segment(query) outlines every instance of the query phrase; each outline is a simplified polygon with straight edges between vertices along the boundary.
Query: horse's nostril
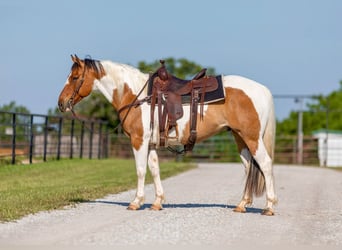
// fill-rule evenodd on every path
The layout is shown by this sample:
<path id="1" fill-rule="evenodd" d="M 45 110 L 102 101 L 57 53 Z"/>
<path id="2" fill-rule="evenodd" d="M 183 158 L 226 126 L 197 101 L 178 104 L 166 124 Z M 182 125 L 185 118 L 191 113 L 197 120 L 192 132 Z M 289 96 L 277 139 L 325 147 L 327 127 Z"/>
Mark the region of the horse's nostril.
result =
<path id="1" fill-rule="evenodd" d="M 58 106 L 60 111 L 62 112 L 66 111 L 65 110 L 63 103 L 64 102 L 58 102 Z"/>

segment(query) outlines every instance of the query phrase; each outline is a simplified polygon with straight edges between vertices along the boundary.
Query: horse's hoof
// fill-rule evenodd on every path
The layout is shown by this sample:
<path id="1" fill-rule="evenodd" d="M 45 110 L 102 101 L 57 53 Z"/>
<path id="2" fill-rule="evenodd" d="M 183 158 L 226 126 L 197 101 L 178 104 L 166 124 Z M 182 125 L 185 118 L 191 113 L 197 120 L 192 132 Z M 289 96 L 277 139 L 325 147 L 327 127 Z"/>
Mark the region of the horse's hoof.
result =
<path id="1" fill-rule="evenodd" d="M 271 216 L 275 215 L 274 214 L 274 212 L 271 208 L 267 208 L 262 211 L 262 215 Z"/>
<path id="2" fill-rule="evenodd" d="M 134 203 L 130 203 L 128 207 L 127 206 L 127 210 L 130 210 L 135 211 L 140 209 L 140 206 Z"/>
<path id="3" fill-rule="evenodd" d="M 234 212 L 245 213 L 246 211 L 246 209 L 247 208 L 238 206 L 233 209 Z"/>
<path id="4" fill-rule="evenodd" d="M 150 210 L 157 211 L 159 211 L 163 209 L 162 205 L 160 204 L 152 204 L 150 208 Z"/>

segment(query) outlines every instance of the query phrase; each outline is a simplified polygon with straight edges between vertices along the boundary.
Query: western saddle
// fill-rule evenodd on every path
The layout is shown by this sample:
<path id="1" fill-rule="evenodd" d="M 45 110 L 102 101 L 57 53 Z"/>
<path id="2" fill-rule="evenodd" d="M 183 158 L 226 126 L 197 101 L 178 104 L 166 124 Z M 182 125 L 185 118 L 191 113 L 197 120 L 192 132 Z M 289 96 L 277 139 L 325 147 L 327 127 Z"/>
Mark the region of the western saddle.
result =
<path id="1" fill-rule="evenodd" d="M 167 146 L 167 139 L 178 139 L 179 134 L 177 124 L 177 120 L 183 116 L 183 104 L 182 99 L 186 96 L 190 96 L 190 115 L 189 119 L 190 125 L 189 137 L 186 144 L 184 146 L 184 152 L 191 151 L 193 148 L 196 141 L 197 135 L 196 127 L 197 125 L 198 105 L 201 104 L 200 113 L 200 118 L 203 119 L 203 112 L 204 98 L 206 93 L 214 91 L 218 88 L 218 82 L 216 77 L 212 76 L 206 76 L 206 69 L 203 69 L 199 72 L 190 80 L 186 80 L 180 79 L 168 73 L 163 60 L 160 60 L 161 66 L 151 78 L 152 83 L 151 96 L 151 128 L 154 129 L 154 119 L 155 107 L 158 106 L 159 136 L 159 146 Z M 171 129 L 175 129 L 175 137 L 168 136 Z"/>

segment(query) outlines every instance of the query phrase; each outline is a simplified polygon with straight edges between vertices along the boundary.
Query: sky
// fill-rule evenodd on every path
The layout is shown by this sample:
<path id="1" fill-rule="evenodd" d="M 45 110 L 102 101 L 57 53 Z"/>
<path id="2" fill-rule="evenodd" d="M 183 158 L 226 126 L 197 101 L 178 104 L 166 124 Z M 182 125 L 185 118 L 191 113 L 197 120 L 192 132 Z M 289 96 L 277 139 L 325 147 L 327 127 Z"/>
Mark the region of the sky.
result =
<path id="1" fill-rule="evenodd" d="M 288 116 L 291 110 L 297 110 L 299 105 L 294 98 L 279 98 L 285 95 L 326 95 L 339 89 L 339 83 L 342 78 L 342 0 L 238 0 L 214 0 L 208 1 L 198 0 L 146 1 L 136 0 L 115 1 L 107 0 L 60 0 L 56 1 L 38 0 L 0 0 L 0 107 L 13 101 L 28 108 L 31 113 L 46 114 L 48 110 L 56 107 L 59 94 L 64 85 L 72 64 L 70 54 L 77 54 L 81 59 L 89 55 L 94 59 L 126 63 L 136 67 L 139 61 L 151 62 L 165 57 L 184 58 L 206 67 L 213 67 L 218 74 L 228 75 L 233 74 L 250 78 L 267 86 L 275 97 L 276 117 L 281 120 Z"/>

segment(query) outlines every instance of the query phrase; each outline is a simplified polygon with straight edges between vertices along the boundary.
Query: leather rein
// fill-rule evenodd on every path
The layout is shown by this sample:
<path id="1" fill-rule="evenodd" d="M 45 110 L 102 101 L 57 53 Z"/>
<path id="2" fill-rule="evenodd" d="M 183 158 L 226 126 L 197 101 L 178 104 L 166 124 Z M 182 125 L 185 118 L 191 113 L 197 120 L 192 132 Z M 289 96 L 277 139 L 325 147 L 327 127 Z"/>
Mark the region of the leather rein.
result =
<path id="1" fill-rule="evenodd" d="M 136 107 L 141 105 L 145 102 L 149 101 L 151 98 L 151 96 L 148 96 L 140 100 L 138 100 L 139 96 L 140 96 L 150 80 L 150 77 L 149 77 L 142 88 L 139 92 L 138 94 L 130 104 L 125 105 L 119 109 L 117 111 L 119 119 L 120 119 L 120 113 L 125 110 L 128 109 L 128 110 L 121 122 L 110 132 L 106 134 L 112 134 L 116 131 L 117 131 L 121 124 L 122 127 L 132 107 Z M 85 66 L 82 75 L 82 77 L 78 85 L 75 89 L 68 102 L 68 107 L 70 110 L 74 118 L 81 122 L 82 122 L 81 118 L 77 115 L 73 107 L 73 103 L 76 95 L 80 96 L 81 98 L 85 97 L 79 94 L 79 92 L 84 82 L 85 72 L 86 72 L 86 68 Z M 92 129 L 85 124 L 85 126 L 89 131 L 94 132 L 93 129 Z"/>
<path id="2" fill-rule="evenodd" d="M 105 133 L 105 135 L 112 134 L 116 131 L 117 131 L 120 126 L 123 127 L 123 125 L 129 113 L 133 107 L 137 107 L 141 105 L 145 102 L 151 101 L 152 95 L 149 95 L 142 99 L 138 99 L 141 94 L 148 84 L 153 74 L 150 74 L 149 78 L 147 80 L 137 95 L 132 102 L 128 104 L 123 106 L 117 110 L 118 116 L 121 121 L 113 130 L 111 132 Z M 74 118 L 78 120 L 79 122 L 83 122 L 82 121 L 78 116 L 74 110 L 73 107 L 73 102 L 76 95 L 78 95 L 83 98 L 83 96 L 79 94 L 79 90 L 80 90 L 84 82 L 84 78 L 86 69 L 85 67 L 80 82 L 77 87 L 74 91 L 71 97 L 68 102 L 68 107 L 70 110 Z M 177 154 L 184 154 L 185 152 L 184 150 L 180 150 L 172 148 L 173 147 L 168 146 L 167 149 L 171 152 Z M 128 109 L 123 119 L 121 120 L 120 117 L 120 113 L 122 112 L 127 109 Z M 85 126 L 90 132 L 95 133 L 96 133 L 93 129 L 85 124 Z"/>

